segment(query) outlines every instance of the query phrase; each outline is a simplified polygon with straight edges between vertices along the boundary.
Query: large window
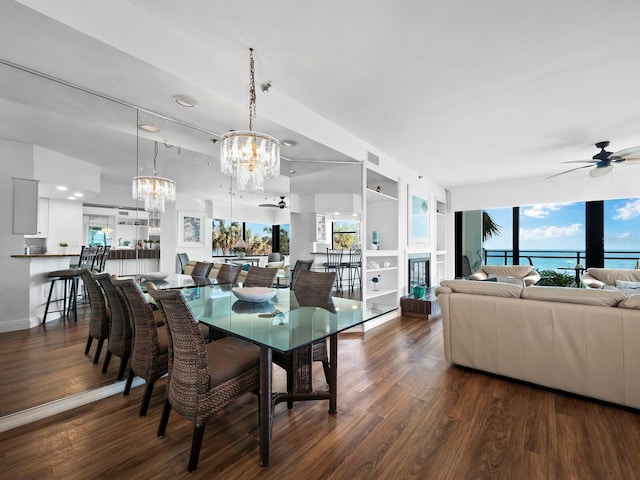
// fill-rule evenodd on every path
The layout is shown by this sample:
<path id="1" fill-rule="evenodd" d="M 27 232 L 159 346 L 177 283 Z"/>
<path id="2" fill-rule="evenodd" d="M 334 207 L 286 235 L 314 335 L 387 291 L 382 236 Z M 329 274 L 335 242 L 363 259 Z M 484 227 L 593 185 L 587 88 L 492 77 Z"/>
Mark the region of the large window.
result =
<path id="1" fill-rule="evenodd" d="M 332 247 L 338 249 L 350 249 L 359 246 L 358 230 L 359 222 L 356 220 L 334 220 L 332 223 Z"/>
<path id="2" fill-rule="evenodd" d="M 242 225 L 238 222 L 232 222 L 228 220 L 220 219 L 212 219 L 212 256 L 221 256 L 232 255 L 234 252 L 233 248 L 236 243 L 242 236 Z"/>
<path id="3" fill-rule="evenodd" d="M 250 222 L 233 222 L 223 219 L 214 219 L 212 222 L 212 256 L 222 256 L 233 255 L 237 253 L 235 246 L 238 241 L 243 237 L 248 247 L 243 251 L 249 255 L 267 255 L 273 251 L 274 235 L 277 236 L 279 243 L 279 252 L 284 255 L 289 255 L 289 250 L 290 238 L 289 234 L 290 228 L 290 224 L 282 225 L 272 225 Z"/>
<path id="4" fill-rule="evenodd" d="M 244 227 L 245 228 L 244 235 L 245 242 L 249 245 L 246 251 L 247 254 L 258 255 L 264 255 L 272 252 L 272 242 L 273 226 L 259 223 L 245 222 Z"/>
<path id="5" fill-rule="evenodd" d="M 640 256 L 640 199 L 636 198 L 621 199 L 604 201 L 604 246 L 605 252 L 604 267 L 609 268 L 635 269 Z"/>
<path id="6" fill-rule="evenodd" d="M 529 258 L 537 270 L 555 270 L 561 267 L 570 267 L 580 263 L 585 264 L 585 202 L 570 203 L 539 204 L 520 207 L 519 246 L 521 259 L 520 264 L 525 264 Z"/>
<path id="7" fill-rule="evenodd" d="M 290 255 L 290 224 L 281 225 L 277 226 L 278 228 L 279 246 L 279 252 L 283 255 Z"/>

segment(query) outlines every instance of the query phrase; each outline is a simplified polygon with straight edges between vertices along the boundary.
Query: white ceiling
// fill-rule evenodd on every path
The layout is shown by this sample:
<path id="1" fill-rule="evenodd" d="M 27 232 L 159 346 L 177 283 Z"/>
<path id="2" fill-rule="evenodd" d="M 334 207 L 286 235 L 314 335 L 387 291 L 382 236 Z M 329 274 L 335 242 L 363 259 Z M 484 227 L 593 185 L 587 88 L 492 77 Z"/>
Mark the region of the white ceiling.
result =
<path id="1" fill-rule="evenodd" d="M 93 37 L 77 45 L 80 34 L 32 13 L 16 2 L 3 0 L 1 57 L 219 133 L 246 124 L 246 93 L 249 47 L 255 48 L 257 81 L 272 80 L 273 86 L 268 96 L 259 92 L 256 128 L 278 136 L 298 134 L 329 145 L 325 160 L 344 160 L 350 153 L 326 134 L 327 125 L 349 132 L 373 150 L 392 156 L 445 188 L 520 178 L 548 176 L 566 169 L 560 162 L 591 158 L 597 141 L 610 140 L 613 151 L 640 144 L 640 116 L 636 94 L 640 78 L 640 31 L 637 26 L 640 3 L 632 1 L 565 0 L 561 1 L 389 1 L 365 0 L 310 2 L 280 0 L 235 2 L 140 0 L 103 2 L 24 0 L 20 1 Z M 202 102 L 196 109 L 182 110 L 166 101 L 175 93 L 187 94 Z M 71 53 L 57 49 L 60 38 L 75 46 Z M 301 112 L 310 109 L 308 118 L 294 117 L 292 104 Z M 617 167 L 638 175 L 638 167 Z M 324 118 L 324 125 L 312 116 L 312 111 Z M 307 155 L 322 155 L 317 148 Z M 583 170 L 568 175 L 589 175 Z"/>

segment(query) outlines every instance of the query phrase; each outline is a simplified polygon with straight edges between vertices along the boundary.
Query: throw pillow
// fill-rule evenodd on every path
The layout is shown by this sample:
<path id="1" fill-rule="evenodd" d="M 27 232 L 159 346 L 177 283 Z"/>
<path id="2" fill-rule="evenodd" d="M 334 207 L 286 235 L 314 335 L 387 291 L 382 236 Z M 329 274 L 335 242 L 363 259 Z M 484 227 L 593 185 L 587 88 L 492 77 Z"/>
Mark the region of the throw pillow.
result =
<path id="1" fill-rule="evenodd" d="M 640 288 L 640 282 L 624 281 L 620 280 L 616 280 L 616 286 L 617 288 L 636 289 Z"/>

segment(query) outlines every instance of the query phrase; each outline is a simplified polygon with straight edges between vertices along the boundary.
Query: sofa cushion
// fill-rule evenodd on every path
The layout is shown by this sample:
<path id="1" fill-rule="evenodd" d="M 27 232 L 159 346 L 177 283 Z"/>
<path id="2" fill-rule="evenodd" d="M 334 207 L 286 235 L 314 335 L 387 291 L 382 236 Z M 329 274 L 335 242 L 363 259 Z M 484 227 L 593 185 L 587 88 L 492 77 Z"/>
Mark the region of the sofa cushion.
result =
<path id="1" fill-rule="evenodd" d="M 618 304 L 618 308 L 636 309 L 640 309 L 640 294 L 636 294 L 627 296 Z"/>
<path id="2" fill-rule="evenodd" d="M 636 282 L 620 280 L 616 280 L 614 285 L 618 288 L 629 289 L 640 289 L 640 282 Z"/>
<path id="3" fill-rule="evenodd" d="M 624 299 L 624 295 L 617 291 L 613 291 L 597 289 L 587 289 L 544 286 L 531 286 L 523 289 L 521 297 L 525 299 L 566 303 L 615 307 Z"/>
<path id="4" fill-rule="evenodd" d="M 528 265 L 484 265 L 481 269 L 489 275 L 499 275 L 509 277 L 515 277 L 522 278 L 528 275 L 533 269 L 533 267 Z"/>
<path id="5" fill-rule="evenodd" d="M 473 294 L 491 296 L 502 297 L 519 298 L 523 289 L 521 286 L 506 283 L 496 282 L 482 282 L 462 280 L 449 280 L 441 282 L 441 286 L 450 288 L 453 293 Z"/>
<path id="6" fill-rule="evenodd" d="M 593 278 L 602 282 L 607 285 L 616 285 L 616 280 L 635 282 L 640 282 L 640 270 L 626 269 L 615 269 L 592 267 L 587 269 L 585 276 Z"/>

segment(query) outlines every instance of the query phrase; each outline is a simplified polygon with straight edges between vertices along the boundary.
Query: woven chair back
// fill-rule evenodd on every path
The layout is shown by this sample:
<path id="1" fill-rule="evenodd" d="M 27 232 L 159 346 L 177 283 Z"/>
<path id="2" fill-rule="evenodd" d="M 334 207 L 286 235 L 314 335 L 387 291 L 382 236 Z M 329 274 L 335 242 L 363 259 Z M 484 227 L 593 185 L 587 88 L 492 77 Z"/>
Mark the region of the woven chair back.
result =
<path id="1" fill-rule="evenodd" d="M 291 280 L 290 287 L 292 289 L 294 288 L 297 276 L 300 270 L 310 270 L 314 260 L 297 260 L 292 271 L 290 276 Z"/>
<path id="2" fill-rule="evenodd" d="M 123 296 L 118 291 L 112 282 L 111 276 L 107 273 L 95 275 L 107 299 L 110 316 L 110 330 L 108 346 L 108 351 L 121 358 L 126 358 L 130 356 L 132 345 L 132 333 L 128 309 Z"/>
<path id="3" fill-rule="evenodd" d="M 166 373 L 168 369 L 168 353 L 160 354 L 158 342 L 158 328 L 153 313 L 152 309 L 147 301 L 144 293 L 133 279 L 124 279 L 115 281 L 115 285 L 119 288 L 126 302 L 133 327 L 133 340 L 131 362 L 131 368 L 140 377 L 148 381 L 152 381 Z"/>
<path id="4" fill-rule="evenodd" d="M 172 353 L 172 362 L 167 392 L 168 397 L 173 407 L 180 413 L 190 419 L 196 419 L 199 396 L 209 392 L 209 371 L 207 351 L 203 338 L 197 325 L 197 321 L 193 311 L 180 290 L 150 290 L 149 292 L 164 313 L 167 321 L 169 342 L 169 349 Z"/>
<path id="5" fill-rule="evenodd" d="M 236 282 L 242 268 L 238 265 L 226 264 L 222 264 L 219 269 L 215 279 L 217 283 L 221 284 L 230 283 L 234 283 Z"/>
<path id="6" fill-rule="evenodd" d="M 110 325 L 104 296 L 93 274 L 87 269 L 82 269 L 80 275 L 82 279 L 90 301 L 90 315 L 89 336 L 97 339 L 108 338 L 110 329 Z"/>
<path id="7" fill-rule="evenodd" d="M 196 262 L 191 272 L 191 276 L 198 277 L 207 278 L 213 266 L 212 262 Z"/>
<path id="8" fill-rule="evenodd" d="M 276 275 L 278 270 L 274 268 L 266 268 L 251 266 L 247 272 L 247 276 L 244 282 L 244 287 L 272 287 Z"/>

